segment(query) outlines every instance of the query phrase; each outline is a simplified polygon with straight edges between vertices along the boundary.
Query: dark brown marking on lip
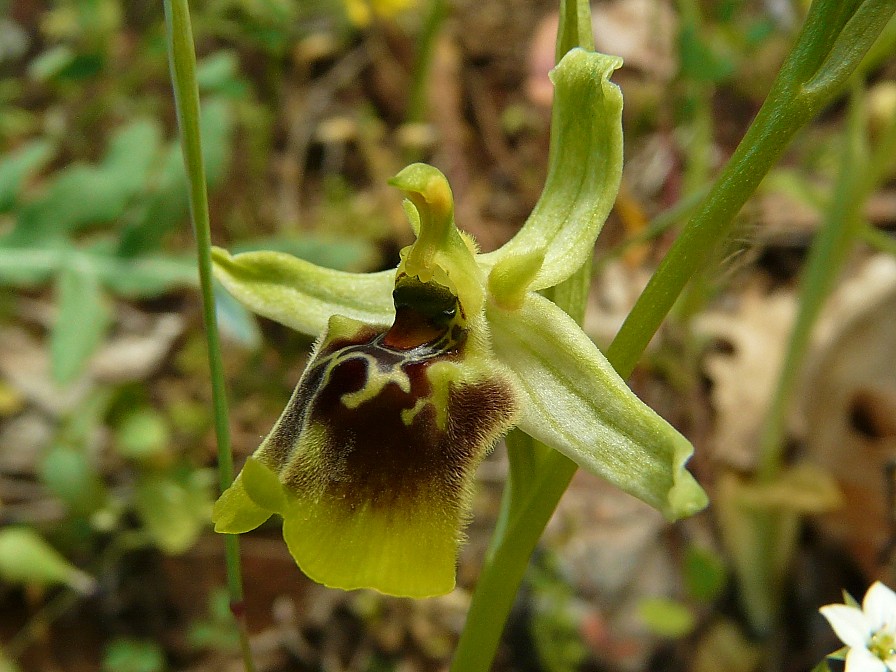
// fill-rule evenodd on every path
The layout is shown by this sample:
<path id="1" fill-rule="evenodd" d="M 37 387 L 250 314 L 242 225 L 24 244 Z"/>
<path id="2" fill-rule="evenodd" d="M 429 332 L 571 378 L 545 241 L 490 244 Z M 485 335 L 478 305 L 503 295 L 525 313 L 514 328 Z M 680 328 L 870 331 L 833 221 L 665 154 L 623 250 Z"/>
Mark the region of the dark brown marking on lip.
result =
<path id="1" fill-rule="evenodd" d="M 302 376 L 296 389 L 277 423 L 265 440 L 256 457 L 266 465 L 278 472 L 283 468 L 295 448 L 311 402 L 325 375 L 331 357 L 341 350 L 349 351 L 354 348 L 363 348 L 382 333 L 373 327 L 363 326 L 353 339 L 336 339 L 323 345 Z M 360 382 L 358 390 L 366 379 L 366 369 L 365 376 Z"/>
<path id="2" fill-rule="evenodd" d="M 323 378 L 326 367 L 312 365 L 306 370 L 285 409 L 275 426 L 263 443 L 256 457 L 264 464 L 278 472 L 283 468 L 296 446 L 305 420 L 310 403 Z"/>
<path id="3" fill-rule="evenodd" d="M 427 369 L 438 357 L 405 364 L 403 369 L 410 379 L 410 392 L 405 392 L 395 383 L 388 383 L 378 395 L 350 410 L 341 401 L 342 394 L 357 388 L 349 382 L 357 379 L 356 360 L 341 362 L 314 399 L 308 421 L 326 427 L 327 445 L 323 454 L 324 464 L 312 465 L 305 459 L 292 460 L 287 466 L 284 480 L 291 487 L 301 491 L 306 488 L 322 493 L 329 501 L 342 503 L 349 513 L 364 504 L 375 508 L 412 507 L 424 502 L 442 502 L 446 509 L 460 511 L 469 477 L 494 442 L 510 423 L 515 408 L 513 395 L 502 379 L 454 388 L 449 394 L 446 428 L 438 429 L 435 407 L 429 404 L 418 411 L 410 425 L 404 425 L 400 412 L 414 408 L 418 399 L 429 396 L 432 390 L 426 374 Z"/>
<path id="4" fill-rule="evenodd" d="M 438 361 L 453 361 L 462 366 L 468 332 L 457 318 L 464 313 L 456 297 L 445 287 L 404 277 L 397 284 L 394 294 L 397 315 L 390 329 L 360 328 L 353 338 L 337 338 L 323 344 L 307 370 L 280 421 L 266 441 L 259 458 L 279 472 L 282 482 L 294 491 L 341 504 L 348 514 L 362 506 L 386 510 L 391 507 L 413 508 L 427 502 L 445 515 L 460 516 L 471 474 L 502 432 L 510 425 L 516 406 L 511 388 L 500 374 L 469 385 L 449 384 L 445 426 L 439 428 L 428 368 Z M 363 390 L 370 380 L 370 366 L 376 366 L 379 374 L 392 377 L 376 394 L 350 409 L 343 401 L 345 395 Z M 308 431 L 308 440 L 324 444 L 301 443 L 301 431 Z M 408 425 L 403 421 L 402 414 L 414 413 Z M 407 379 L 409 389 L 404 390 L 398 381 Z"/>

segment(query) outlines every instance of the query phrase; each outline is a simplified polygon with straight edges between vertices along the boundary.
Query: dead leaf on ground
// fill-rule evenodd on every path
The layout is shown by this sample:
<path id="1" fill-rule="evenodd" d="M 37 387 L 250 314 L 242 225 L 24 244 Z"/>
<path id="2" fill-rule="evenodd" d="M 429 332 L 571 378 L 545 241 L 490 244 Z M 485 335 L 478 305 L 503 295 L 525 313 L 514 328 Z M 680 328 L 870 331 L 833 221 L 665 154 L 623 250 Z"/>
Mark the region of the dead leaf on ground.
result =
<path id="1" fill-rule="evenodd" d="M 716 417 L 711 448 L 715 457 L 738 469 L 749 470 L 754 466 L 758 441 L 776 383 L 796 310 L 796 300 L 792 292 L 782 290 L 766 295 L 758 285 L 751 285 L 738 300 L 734 310 L 713 309 L 698 317 L 695 326 L 697 333 L 715 344 L 704 358 L 703 367 L 712 384 L 711 397 Z"/>
<path id="2" fill-rule="evenodd" d="M 844 494 L 845 506 L 822 518 L 819 524 L 827 539 L 845 543 L 868 576 L 883 576 L 882 555 L 894 533 L 892 503 L 888 501 L 888 491 L 894 487 L 893 476 L 887 469 L 896 459 L 896 312 L 896 260 L 882 256 L 870 260 L 856 277 L 849 280 L 832 297 L 818 325 L 816 340 L 820 347 L 808 374 L 803 404 L 806 421 L 806 449 L 809 457 L 835 475 Z"/>

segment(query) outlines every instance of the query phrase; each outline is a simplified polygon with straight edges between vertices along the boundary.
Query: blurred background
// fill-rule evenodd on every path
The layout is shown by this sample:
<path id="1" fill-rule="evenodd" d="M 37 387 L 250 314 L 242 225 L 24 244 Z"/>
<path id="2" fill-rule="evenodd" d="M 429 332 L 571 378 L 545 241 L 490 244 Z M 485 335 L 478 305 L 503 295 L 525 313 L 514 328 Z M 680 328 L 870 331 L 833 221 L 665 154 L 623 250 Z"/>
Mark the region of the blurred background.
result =
<path id="1" fill-rule="evenodd" d="M 169 84 L 161 2 L 0 0 L 0 670 L 138 672 L 240 670 L 224 584 L 223 544 L 208 525 L 217 486 L 209 384 L 183 169 Z M 785 469 L 769 484 L 750 481 L 795 316 L 808 252 L 831 207 L 847 140 L 873 151 L 896 123 L 896 26 L 893 21 L 851 84 L 855 128 L 847 130 L 847 94 L 803 130 L 739 217 L 734 234 L 685 293 L 630 381 L 638 394 L 695 442 L 692 470 L 714 501 L 706 512 L 671 527 L 647 506 L 587 475 L 576 476 L 532 562 L 494 668 L 502 672 L 807 670 L 840 645 L 816 611 L 848 589 L 859 598 L 874 578 L 893 583 L 896 433 L 896 157 L 873 181 L 824 310 L 815 324 L 785 425 Z M 490 251 L 519 228 L 537 200 L 546 170 L 557 3 L 552 0 L 207 0 L 192 3 L 214 242 L 233 251 L 276 248 L 333 268 L 360 271 L 388 269 L 412 237 L 396 193 L 385 181 L 410 161 L 426 160 L 447 174 L 456 195 L 458 223 Z M 626 161 L 622 191 L 598 244 L 586 332 L 607 346 L 656 265 L 759 109 L 809 5 L 803 0 L 617 0 L 593 4 L 597 49 L 625 57 L 615 80 L 623 88 Z M 305 579 L 288 555 L 275 522 L 242 538 L 249 627 L 260 671 L 414 672 L 447 669 L 494 522 L 507 466 L 501 445 L 480 470 L 475 516 L 460 560 L 458 590 L 444 598 L 416 601 L 328 590 Z M 254 317 L 220 291 L 218 297 L 238 467 L 273 425 L 301 374 L 311 342 L 279 325 Z M 777 521 L 773 533 L 750 524 L 756 511 Z"/>

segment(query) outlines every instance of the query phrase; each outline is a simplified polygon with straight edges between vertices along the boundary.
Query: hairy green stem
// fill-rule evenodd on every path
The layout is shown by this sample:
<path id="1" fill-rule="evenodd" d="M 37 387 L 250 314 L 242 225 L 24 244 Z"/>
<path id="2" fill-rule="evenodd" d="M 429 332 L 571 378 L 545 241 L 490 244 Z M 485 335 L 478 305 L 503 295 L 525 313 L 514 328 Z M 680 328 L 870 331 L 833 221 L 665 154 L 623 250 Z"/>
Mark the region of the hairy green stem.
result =
<path id="1" fill-rule="evenodd" d="M 799 38 L 783 67 L 766 101 L 732 158 L 658 269 L 607 352 L 608 359 L 623 377 L 627 377 L 689 279 L 705 262 L 714 246 L 724 238 L 735 215 L 774 163 L 796 131 L 806 123 L 838 92 L 896 8 L 896 0 L 815 0 Z M 538 458 L 538 469 L 524 491 L 512 490 L 504 499 L 501 519 L 473 598 L 466 625 L 451 667 L 452 672 L 483 672 L 489 669 L 529 558 L 557 504 L 575 472 L 575 464 L 559 453 L 552 451 Z M 562 2 L 558 54 L 562 54 L 586 33 L 587 2 Z M 566 289 L 555 293 L 553 299 L 565 302 Z M 584 307 L 561 305 L 573 314 Z M 837 52 L 840 62 L 827 59 L 832 52 Z M 590 17 L 587 32 L 590 40 Z"/>
<path id="2" fill-rule="evenodd" d="M 220 486 L 223 491 L 232 484 L 234 472 L 230 441 L 228 411 L 222 356 L 216 317 L 212 282 L 211 239 L 206 179 L 201 148 L 198 86 L 196 79 L 196 59 L 188 4 L 187 0 L 164 0 L 170 68 L 185 166 L 189 182 L 189 202 L 197 248 L 198 267 L 212 388 Z M 226 535 L 225 540 L 227 579 L 231 608 L 236 619 L 245 669 L 249 672 L 254 670 L 246 625 L 238 537 L 234 535 Z"/>

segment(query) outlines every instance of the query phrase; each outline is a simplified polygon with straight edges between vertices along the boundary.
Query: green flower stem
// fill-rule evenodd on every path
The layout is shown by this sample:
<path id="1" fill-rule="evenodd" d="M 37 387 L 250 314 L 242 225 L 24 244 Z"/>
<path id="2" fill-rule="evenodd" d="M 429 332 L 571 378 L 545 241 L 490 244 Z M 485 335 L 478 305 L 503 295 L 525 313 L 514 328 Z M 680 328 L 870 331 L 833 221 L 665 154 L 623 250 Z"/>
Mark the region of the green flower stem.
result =
<path id="1" fill-rule="evenodd" d="M 630 371 L 689 280 L 706 261 L 713 249 L 727 234 L 735 216 L 797 132 L 838 93 L 896 8 L 896 0 L 853 2 L 838 0 L 817 0 L 812 5 L 797 43 L 783 65 L 769 95 L 741 143 L 720 174 L 710 192 L 659 266 L 608 350 L 607 357 L 620 371 Z"/>
<path id="2" fill-rule="evenodd" d="M 233 482 L 233 461 L 231 452 L 227 403 L 223 367 L 212 286 L 211 241 L 206 181 L 201 148 L 198 86 L 196 79 L 196 60 L 188 4 L 187 0 L 164 0 L 170 67 L 185 165 L 190 185 L 189 196 L 191 216 L 197 245 L 198 266 L 212 387 L 220 485 L 223 491 Z M 227 576 L 231 607 L 237 622 L 243 659 L 247 672 L 254 671 L 245 619 L 238 536 L 226 535 L 225 541 Z"/>
<path id="3" fill-rule="evenodd" d="M 512 476 L 508 481 L 508 490 L 502 503 L 502 514 L 506 511 L 507 519 L 497 528 L 467 616 L 467 620 L 451 666 L 452 672 L 484 672 L 490 669 L 507 618 L 528 565 L 528 561 L 560 498 L 567 488 L 576 470 L 576 464 L 556 451 L 548 451 L 541 461 L 540 477 L 527 481 L 525 489 L 514 489 Z M 508 450 L 520 449 L 514 442 L 521 432 L 513 432 L 508 438 Z"/>
<path id="4" fill-rule="evenodd" d="M 692 275 L 703 265 L 715 245 L 724 237 L 734 217 L 779 156 L 796 131 L 834 97 L 895 10 L 896 1 L 816 0 L 811 7 L 804 28 L 758 116 L 715 184 L 658 269 L 607 352 L 608 360 L 624 378 L 630 375 L 645 348 Z M 540 463 L 524 492 L 511 490 L 502 503 L 510 511 L 503 512 L 473 598 L 465 627 L 451 667 L 452 672 L 477 672 L 489 669 L 531 553 L 575 471 L 575 464 L 555 451 L 534 459 Z M 582 26 L 582 2 L 577 5 L 574 19 L 570 19 L 571 3 L 563 1 L 558 49 L 566 45 L 564 32 L 570 24 Z"/>

